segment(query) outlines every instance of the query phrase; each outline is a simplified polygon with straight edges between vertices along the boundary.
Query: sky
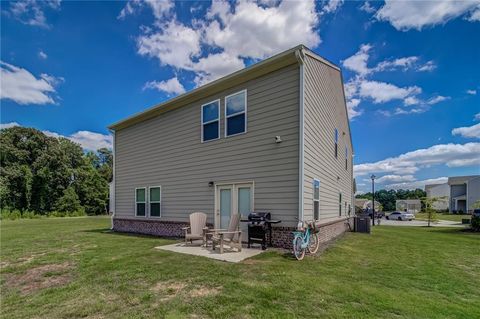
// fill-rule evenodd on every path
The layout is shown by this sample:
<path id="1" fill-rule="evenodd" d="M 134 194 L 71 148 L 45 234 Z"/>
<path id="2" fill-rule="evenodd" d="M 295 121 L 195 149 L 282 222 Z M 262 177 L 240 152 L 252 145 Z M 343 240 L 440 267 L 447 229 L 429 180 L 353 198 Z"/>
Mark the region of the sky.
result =
<path id="1" fill-rule="evenodd" d="M 1 2 L 1 107 L 0 120 L 2 128 L 16 126 L 34 127 L 52 136 L 64 136 L 82 145 L 86 151 L 112 146 L 112 139 L 107 126 L 128 116 L 297 45 L 301 43 L 342 68 L 354 148 L 355 176 L 359 192 L 370 191 L 370 175 L 375 173 L 377 189 L 422 188 L 425 184 L 445 182 L 448 176 L 480 174 L 480 1 L 337 1 L 283 1 L 275 0 L 227 2 L 223 1 L 182 1 L 75 2 L 57 0 L 37 2 L 36 1 Z"/>

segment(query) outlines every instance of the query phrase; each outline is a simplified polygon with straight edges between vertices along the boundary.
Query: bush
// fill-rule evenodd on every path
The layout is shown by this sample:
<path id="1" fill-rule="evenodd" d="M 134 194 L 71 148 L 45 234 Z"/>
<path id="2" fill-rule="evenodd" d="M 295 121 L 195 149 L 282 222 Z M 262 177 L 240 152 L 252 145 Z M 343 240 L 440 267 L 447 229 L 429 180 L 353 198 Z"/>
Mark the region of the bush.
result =
<path id="1" fill-rule="evenodd" d="M 73 217 L 86 216 L 85 212 L 82 207 L 79 210 L 71 212 L 64 212 L 54 211 L 44 214 L 32 211 L 24 211 L 22 212 L 18 210 L 11 210 L 7 208 L 2 208 L 0 211 L 0 220 L 8 219 L 12 220 L 21 219 L 33 219 L 42 218 L 43 216 L 52 217 Z"/>
<path id="2" fill-rule="evenodd" d="M 471 227 L 474 231 L 479 232 L 480 230 L 480 216 L 472 216 L 471 221 Z"/>
<path id="3" fill-rule="evenodd" d="M 79 198 L 75 191 L 73 187 L 70 186 L 64 190 L 63 195 L 63 196 L 58 199 L 55 204 L 55 210 L 68 213 L 72 213 L 78 211 L 82 209 Z M 59 217 L 65 217 L 63 216 L 56 216 Z"/>

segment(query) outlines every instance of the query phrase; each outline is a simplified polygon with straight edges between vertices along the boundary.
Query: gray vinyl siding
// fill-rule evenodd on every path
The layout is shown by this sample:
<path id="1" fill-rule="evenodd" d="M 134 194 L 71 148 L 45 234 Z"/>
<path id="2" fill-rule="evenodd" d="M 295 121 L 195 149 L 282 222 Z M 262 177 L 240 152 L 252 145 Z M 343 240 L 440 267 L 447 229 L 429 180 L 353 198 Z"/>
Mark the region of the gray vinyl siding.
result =
<path id="1" fill-rule="evenodd" d="M 467 202 L 468 208 L 467 208 L 469 212 L 476 208 L 475 204 L 479 201 L 480 201 L 480 177 L 470 179 L 467 183 Z"/>
<path id="2" fill-rule="evenodd" d="M 343 85 L 340 72 L 332 67 L 307 55 L 305 61 L 304 80 L 305 84 L 304 97 L 304 219 L 313 219 L 313 180 L 317 178 L 320 182 L 320 220 L 339 216 L 339 193 L 342 192 L 342 216 L 346 216 L 345 202 L 354 210 L 353 197 L 352 146 L 343 92 Z M 334 129 L 338 128 L 338 159 L 334 154 Z M 345 169 L 345 146 L 348 146 L 348 170 Z"/>
<path id="3" fill-rule="evenodd" d="M 115 132 L 115 216 L 119 218 L 135 218 L 135 187 L 162 186 L 161 207 L 161 218 L 151 218 L 156 220 L 187 221 L 189 214 L 195 211 L 202 211 L 208 214 L 208 222 L 214 223 L 214 187 L 208 187 L 209 183 L 254 181 L 254 208 L 259 211 L 264 210 L 270 211 L 274 219 L 280 219 L 286 224 L 293 224 L 298 211 L 299 131 L 299 66 L 294 64 L 209 97 L 165 113 L 156 117 Z M 231 137 L 225 137 L 224 126 L 225 96 L 247 89 L 247 133 Z M 201 143 L 201 105 L 220 98 L 220 139 Z M 275 143 L 275 135 L 280 135 L 283 143 Z"/>

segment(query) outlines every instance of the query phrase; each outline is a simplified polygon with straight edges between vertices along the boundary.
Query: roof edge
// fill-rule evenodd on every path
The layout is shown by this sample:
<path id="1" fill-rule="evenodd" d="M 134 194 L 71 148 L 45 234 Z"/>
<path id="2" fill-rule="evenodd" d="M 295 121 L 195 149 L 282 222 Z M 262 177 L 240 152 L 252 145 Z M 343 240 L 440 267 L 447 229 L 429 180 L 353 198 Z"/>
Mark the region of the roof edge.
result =
<path id="1" fill-rule="evenodd" d="M 319 59 L 324 63 L 326 63 L 338 69 L 335 65 L 322 58 L 314 53 L 302 44 L 292 48 L 275 55 L 252 65 L 232 73 L 185 93 L 155 105 L 144 110 L 136 113 L 122 120 L 115 122 L 107 127 L 111 130 L 118 130 L 123 129 L 135 124 L 151 118 L 167 110 L 168 105 L 172 108 L 189 103 L 202 98 L 202 94 L 206 94 L 211 89 L 213 93 L 207 94 L 214 94 L 214 87 L 224 84 L 230 87 L 245 82 L 248 75 L 256 71 L 260 72 L 263 68 L 268 69 L 269 66 L 273 66 L 272 71 L 298 62 L 295 56 L 297 51 L 303 51 L 314 57 Z M 287 62 L 284 66 L 280 63 L 284 58 Z M 286 59 L 291 55 L 292 60 Z"/>

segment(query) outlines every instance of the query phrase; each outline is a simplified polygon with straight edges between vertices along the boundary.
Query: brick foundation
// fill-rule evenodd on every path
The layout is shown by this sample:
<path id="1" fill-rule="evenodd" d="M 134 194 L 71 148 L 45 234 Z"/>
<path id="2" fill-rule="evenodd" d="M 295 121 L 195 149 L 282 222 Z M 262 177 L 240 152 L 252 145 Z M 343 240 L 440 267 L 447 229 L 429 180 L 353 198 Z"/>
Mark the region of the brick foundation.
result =
<path id="1" fill-rule="evenodd" d="M 143 234 L 164 237 L 184 237 L 184 232 L 183 227 L 189 226 L 189 224 L 184 222 L 153 220 L 143 220 L 127 219 L 113 218 L 113 231 Z M 348 226 L 346 223 L 346 218 L 342 218 L 319 223 L 319 240 L 320 244 L 328 243 L 348 230 Z M 279 248 L 292 249 L 294 227 L 273 227 L 272 234 L 272 242 L 273 246 Z M 213 227 L 213 225 L 206 225 L 209 227 Z"/>
<path id="2" fill-rule="evenodd" d="M 344 233 L 349 230 L 347 223 L 347 218 L 342 218 L 325 222 L 321 222 L 318 224 L 319 230 L 318 236 L 320 245 L 328 243 Z M 291 233 L 297 229 L 293 227 L 273 227 L 272 234 L 272 245 L 275 247 L 289 249 L 289 250 L 293 248 L 293 233 Z"/>

